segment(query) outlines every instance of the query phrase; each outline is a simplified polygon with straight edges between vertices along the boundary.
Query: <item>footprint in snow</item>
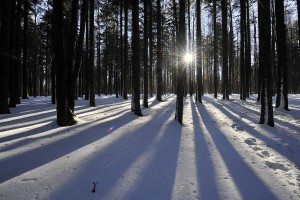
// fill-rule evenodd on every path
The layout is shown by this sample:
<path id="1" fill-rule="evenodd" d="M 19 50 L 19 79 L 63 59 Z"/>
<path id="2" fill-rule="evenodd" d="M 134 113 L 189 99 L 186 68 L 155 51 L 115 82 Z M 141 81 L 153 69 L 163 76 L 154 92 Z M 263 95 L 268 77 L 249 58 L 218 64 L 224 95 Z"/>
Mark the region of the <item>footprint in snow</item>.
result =
<path id="1" fill-rule="evenodd" d="M 249 145 L 251 146 L 252 145 L 256 145 L 257 143 L 256 144 L 256 139 L 254 138 L 247 138 L 244 142 Z"/>
<path id="2" fill-rule="evenodd" d="M 267 166 L 275 171 L 278 170 L 286 171 L 286 172 L 290 170 L 291 169 L 287 168 L 284 164 L 280 163 L 275 163 L 267 161 L 265 163 Z"/>

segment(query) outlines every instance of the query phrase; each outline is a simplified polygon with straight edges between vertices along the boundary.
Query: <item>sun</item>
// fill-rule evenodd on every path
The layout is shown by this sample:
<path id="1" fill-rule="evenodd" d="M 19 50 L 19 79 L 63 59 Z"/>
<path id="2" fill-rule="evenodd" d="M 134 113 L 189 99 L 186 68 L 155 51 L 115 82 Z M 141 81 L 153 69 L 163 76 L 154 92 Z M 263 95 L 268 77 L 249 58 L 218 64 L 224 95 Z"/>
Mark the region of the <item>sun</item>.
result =
<path id="1" fill-rule="evenodd" d="M 192 54 L 188 53 L 186 53 L 184 57 L 184 61 L 187 63 L 188 63 L 192 62 L 193 56 L 192 58 Z"/>

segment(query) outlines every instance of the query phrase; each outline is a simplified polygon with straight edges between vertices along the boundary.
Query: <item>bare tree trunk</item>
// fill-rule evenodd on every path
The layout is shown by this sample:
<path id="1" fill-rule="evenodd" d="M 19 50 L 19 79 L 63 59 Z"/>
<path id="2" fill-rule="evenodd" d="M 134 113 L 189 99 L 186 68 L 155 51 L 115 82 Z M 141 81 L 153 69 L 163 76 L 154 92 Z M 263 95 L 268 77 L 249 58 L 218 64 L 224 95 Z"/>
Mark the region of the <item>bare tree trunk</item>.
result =
<path id="1" fill-rule="evenodd" d="M 11 6 L 12 1 L 10 0 L 6 0 L 8 1 L 0 2 L 4 4 L 3 5 L 1 26 L 1 30 L 0 47 L 1 51 L 0 56 L 1 67 L 0 68 L 0 114 L 10 114 L 10 111 L 8 106 L 9 88 L 9 76 L 10 70 L 9 72 L 10 58 L 9 52 L 10 46 L 10 34 Z"/>
<path id="2" fill-rule="evenodd" d="M 183 61 L 179 62 L 178 73 L 177 93 L 176 106 L 175 118 L 181 125 L 183 122 L 183 105 L 184 89 L 184 85 L 185 79 L 184 75 L 186 72 L 186 71 Z M 185 22 L 185 0 L 180 0 L 179 3 L 180 8 L 179 17 L 179 23 L 178 42 L 178 48 L 181 49 L 186 49 L 186 41 L 185 36 L 186 38 L 185 31 L 186 27 Z M 179 59 L 183 59 L 182 57 Z"/>
<path id="3" fill-rule="evenodd" d="M 156 70 L 157 78 L 157 99 L 158 101 L 162 101 L 162 92 L 163 87 L 162 76 L 162 39 L 162 34 L 161 9 L 161 4 L 160 0 L 157 0 L 157 66 Z"/>
<path id="4" fill-rule="evenodd" d="M 148 0 L 145 0 L 144 3 L 144 54 L 143 52 L 144 58 L 144 91 L 143 106 L 146 108 L 148 108 L 148 31 L 149 33 L 148 26 L 148 4 L 152 2 Z"/>
<path id="5" fill-rule="evenodd" d="M 264 124 L 267 121 L 268 126 L 274 126 L 273 110 L 272 101 L 272 79 L 271 46 L 271 32 L 270 9 L 270 0 L 265 0 L 257 4 L 258 8 L 259 30 L 259 62 L 262 81 L 261 88 L 261 109 L 260 124 Z"/>
<path id="6" fill-rule="evenodd" d="M 228 41 L 227 22 L 227 0 L 223 0 L 221 1 L 222 7 L 222 29 L 223 41 L 222 45 L 223 57 L 223 68 L 222 72 L 223 76 L 223 87 L 222 85 L 223 93 L 223 99 L 229 99 L 228 88 Z"/>
<path id="7" fill-rule="evenodd" d="M 197 48 L 197 53 L 196 58 L 197 56 L 197 64 L 196 62 L 197 68 L 197 89 L 196 98 L 201 104 L 202 102 L 202 94 L 203 90 L 202 85 L 202 54 L 201 50 L 202 44 L 201 39 L 202 41 L 201 32 L 201 2 L 202 1 L 198 0 L 196 2 L 196 21 L 197 27 L 196 32 L 197 36 L 196 37 L 197 45 L 196 50 Z"/>
<path id="8" fill-rule="evenodd" d="M 89 68 L 90 94 L 90 106 L 94 107 L 96 106 L 95 99 L 95 91 L 94 71 L 94 54 L 95 56 L 94 49 L 94 6 L 94 0 L 90 0 L 90 21 L 89 42 Z"/>
<path id="9" fill-rule="evenodd" d="M 135 115 L 140 116 L 142 116 L 142 114 L 140 106 L 140 48 L 139 27 L 139 0 L 132 0 L 132 80 L 133 90 L 132 105 Z"/>
<path id="10" fill-rule="evenodd" d="M 216 20 L 217 16 L 216 6 L 216 0 L 214 0 L 213 3 L 213 18 L 214 36 L 214 98 L 217 98 L 218 90 L 218 55 L 217 42 L 218 44 L 217 37 L 218 39 L 217 32 L 217 24 Z"/>
<path id="11" fill-rule="evenodd" d="M 287 76 L 287 65 L 286 44 L 286 26 L 284 22 L 284 1 L 282 0 L 277 0 L 275 3 L 276 23 L 277 43 L 277 47 L 278 51 L 277 52 L 278 56 L 277 79 L 277 90 L 276 107 L 282 107 L 286 110 L 289 110 L 288 105 Z"/>

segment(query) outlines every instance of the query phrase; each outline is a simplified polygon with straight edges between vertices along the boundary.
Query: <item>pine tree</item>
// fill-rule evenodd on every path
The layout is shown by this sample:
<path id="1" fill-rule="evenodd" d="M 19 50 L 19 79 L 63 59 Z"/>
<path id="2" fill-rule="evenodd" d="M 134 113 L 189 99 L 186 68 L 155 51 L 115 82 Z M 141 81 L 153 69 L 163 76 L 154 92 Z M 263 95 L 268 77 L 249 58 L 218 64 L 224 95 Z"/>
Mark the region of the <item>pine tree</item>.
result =
<path id="1" fill-rule="evenodd" d="M 178 75 L 177 90 L 176 109 L 175 118 L 181 125 L 183 122 L 183 107 L 184 87 L 184 82 L 186 81 L 184 75 L 186 72 L 185 66 L 183 61 L 182 60 L 179 62 L 178 71 Z M 179 24 L 178 41 L 178 45 L 179 51 L 184 51 L 185 53 L 186 47 L 186 41 L 185 36 L 186 38 L 185 31 L 185 8 L 186 4 L 185 0 L 180 0 L 179 3 L 180 8 L 179 17 Z M 183 60 L 183 57 L 179 58 Z"/>
<path id="2" fill-rule="evenodd" d="M 272 78 L 271 47 L 271 32 L 270 9 L 270 0 L 264 0 L 258 2 L 258 11 L 259 33 L 259 64 L 261 76 L 261 107 L 260 124 L 266 123 L 270 126 L 274 126 L 273 108 L 272 103 Z"/>
<path id="3" fill-rule="evenodd" d="M 133 90 L 132 105 L 132 109 L 137 116 L 142 116 L 142 114 L 140 106 L 140 48 L 139 27 L 139 0 L 132 0 L 132 80 Z"/>
<path id="4" fill-rule="evenodd" d="M 3 3 L 1 21 L 1 28 L 0 35 L 1 33 L 0 42 L 0 50 L 1 48 L 0 57 L 0 61 L 1 65 L 0 70 L 0 114 L 9 114 L 10 112 L 8 105 L 9 89 L 9 74 L 10 56 L 9 52 L 10 46 L 10 34 L 11 6 L 12 1 L 11 0 L 7 0 L 3 2 L 0 3 Z"/>

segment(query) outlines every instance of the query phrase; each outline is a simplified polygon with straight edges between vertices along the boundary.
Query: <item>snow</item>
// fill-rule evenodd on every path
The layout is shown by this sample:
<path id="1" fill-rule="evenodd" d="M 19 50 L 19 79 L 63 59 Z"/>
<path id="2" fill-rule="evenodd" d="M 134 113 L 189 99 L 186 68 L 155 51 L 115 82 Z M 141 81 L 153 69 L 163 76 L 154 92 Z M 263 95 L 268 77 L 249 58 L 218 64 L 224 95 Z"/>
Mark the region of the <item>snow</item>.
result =
<path id="1" fill-rule="evenodd" d="M 130 110 L 131 101 L 104 95 L 96 99 L 97 107 L 89 107 L 89 102 L 82 99 L 76 101 L 76 113 L 79 121 L 76 125 L 68 127 L 58 127 L 55 121 L 56 117 L 55 105 L 50 104 L 50 97 L 40 97 L 23 100 L 21 106 L 11 109 L 12 115 L 0 115 L 0 199 L 8 200 L 39 199 L 63 199 L 67 200 L 96 199 L 300 199 L 300 95 L 289 95 L 289 112 L 279 108 L 274 110 L 275 128 L 258 124 L 261 106 L 256 101 L 256 95 L 252 95 L 247 101 L 239 101 L 239 95 L 231 95 L 231 100 L 214 99 L 212 95 L 204 95 L 202 104 L 196 103 L 193 97 L 185 97 L 184 110 L 184 126 L 179 125 L 174 119 L 176 99 L 175 95 L 164 96 L 164 102 L 159 102 L 151 98 L 147 109 L 143 108 L 143 117 L 137 117 Z M 98 182 L 95 193 L 92 192 L 94 182 Z"/>

